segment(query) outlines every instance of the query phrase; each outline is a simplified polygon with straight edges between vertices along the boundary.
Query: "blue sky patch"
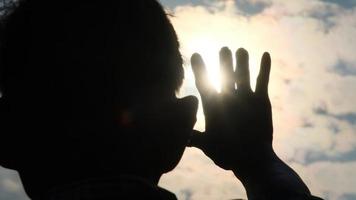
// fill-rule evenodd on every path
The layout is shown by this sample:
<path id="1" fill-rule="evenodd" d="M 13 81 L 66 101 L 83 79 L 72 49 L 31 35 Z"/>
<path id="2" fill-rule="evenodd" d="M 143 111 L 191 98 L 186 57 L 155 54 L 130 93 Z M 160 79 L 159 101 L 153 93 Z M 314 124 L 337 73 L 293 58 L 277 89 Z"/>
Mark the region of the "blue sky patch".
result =
<path id="1" fill-rule="evenodd" d="M 187 5 L 205 5 L 210 4 L 208 3 L 212 1 L 210 0 L 159 0 L 162 4 L 164 6 L 168 7 L 172 9 L 178 6 Z"/>
<path id="2" fill-rule="evenodd" d="M 331 117 L 337 119 L 341 121 L 345 121 L 349 123 L 350 124 L 356 124 L 356 113 L 351 112 L 347 113 L 338 114 L 330 113 L 327 109 L 327 108 L 322 107 L 318 107 L 313 110 L 315 114 L 320 115 Z"/>
<path id="3" fill-rule="evenodd" d="M 345 8 L 349 8 L 351 9 L 356 6 L 356 0 L 323 0 L 321 1 L 332 3 L 337 4 L 342 7 Z"/>
<path id="4" fill-rule="evenodd" d="M 261 12 L 267 7 L 271 4 L 264 2 L 252 2 L 248 0 L 235 0 L 235 4 L 238 10 L 242 12 L 246 15 L 253 15 L 257 14 Z M 212 3 L 217 1 L 209 0 L 179 0 L 181 1 L 175 0 L 160 0 L 161 4 L 171 9 L 173 9 L 178 6 L 186 5 L 190 5 L 197 6 L 197 5 L 208 6 L 212 4 Z"/>
<path id="5" fill-rule="evenodd" d="M 342 76 L 356 76 L 356 65 L 353 63 L 342 60 L 340 60 L 333 66 L 332 67 L 332 71 Z"/>

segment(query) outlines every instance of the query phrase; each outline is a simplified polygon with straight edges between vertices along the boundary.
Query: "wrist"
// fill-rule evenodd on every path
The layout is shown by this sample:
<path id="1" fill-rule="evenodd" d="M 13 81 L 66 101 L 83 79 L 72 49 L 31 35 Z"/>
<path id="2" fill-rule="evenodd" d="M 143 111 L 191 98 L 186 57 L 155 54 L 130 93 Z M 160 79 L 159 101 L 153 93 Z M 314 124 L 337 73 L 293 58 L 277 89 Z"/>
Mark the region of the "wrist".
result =
<path id="1" fill-rule="evenodd" d="M 253 162 L 249 163 L 241 169 L 241 167 L 233 170 L 233 171 L 237 178 L 241 181 L 245 188 L 247 193 L 248 199 L 274 199 L 278 198 L 283 199 L 288 199 L 288 197 L 293 197 L 306 196 L 310 195 L 308 188 L 294 170 L 284 163 L 275 153 L 272 148 L 266 150 L 261 157 L 257 159 L 253 159 Z"/>
<path id="2" fill-rule="evenodd" d="M 236 165 L 233 166 L 232 170 L 237 177 L 243 182 L 250 182 L 255 180 L 261 180 L 262 177 L 269 175 L 271 170 L 275 164 L 280 162 L 280 160 L 275 153 L 271 145 L 266 144 L 264 145 L 259 145 L 259 149 L 246 149 L 243 156 L 239 155 L 239 160 L 236 160 Z"/>
<path id="3" fill-rule="evenodd" d="M 276 154 L 272 151 L 268 153 L 265 157 L 254 161 L 246 165 L 244 169 L 239 169 L 233 170 L 235 175 L 241 182 L 246 190 L 247 195 L 249 199 L 269 199 L 271 198 L 266 198 L 271 190 L 271 182 L 274 173 L 273 166 L 277 164 L 278 160 Z"/>

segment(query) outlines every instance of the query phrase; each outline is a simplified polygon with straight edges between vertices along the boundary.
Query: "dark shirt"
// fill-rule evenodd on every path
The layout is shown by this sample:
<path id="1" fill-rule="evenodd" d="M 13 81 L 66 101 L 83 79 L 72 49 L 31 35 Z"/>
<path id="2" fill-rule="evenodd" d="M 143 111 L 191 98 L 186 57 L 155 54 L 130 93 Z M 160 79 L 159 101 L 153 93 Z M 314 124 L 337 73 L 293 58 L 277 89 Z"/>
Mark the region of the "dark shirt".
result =
<path id="1" fill-rule="evenodd" d="M 145 180 L 138 177 L 132 176 L 119 176 L 121 177 L 102 179 L 93 179 L 82 181 L 67 185 L 55 188 L 48 193 L 48 199 L 51 200 L 110 200 L 128 199 L 132 200 L 139 199 L 172 200 L 177 200 L 176 196 L 172 193 L 162 188 L 150 183 Z M 291 199 L 295 200 L 319 200 L 322 198 L 311 196 L 306 198 L 302 197 L 297 197 Z"/>
<path id="2" fill-rule="evenodd" d="M 166 190 L 148 182 L 145 180 L 137 177 L 131 176 L 121 176 L 115 178 L 97 179 L 93 179 L 82 181 L 67 185 L 63 186 L 57 187 L 50 191 L 47 196 L 49 200 L 110 200 L 133 199 L 133 200 L 140 199 L 170 200 L 177 200 L 176 196 L 172 193 Z"/>

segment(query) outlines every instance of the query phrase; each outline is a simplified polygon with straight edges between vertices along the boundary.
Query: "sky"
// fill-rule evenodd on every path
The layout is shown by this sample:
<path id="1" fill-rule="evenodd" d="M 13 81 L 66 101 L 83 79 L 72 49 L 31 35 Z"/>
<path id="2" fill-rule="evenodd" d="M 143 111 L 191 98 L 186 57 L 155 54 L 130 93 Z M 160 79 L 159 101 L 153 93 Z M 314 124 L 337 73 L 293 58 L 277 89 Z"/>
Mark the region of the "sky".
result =
<path id="1" fill-rule="evenodd" d="M 218 53 L 221 47 L 226 46 L 233 50 L 243 47 L 249 51 L 252 77 L 256 77 L 259 61 L 264 51 L 270 52 L 272 59 L 272 67 L 269 91 L 273 109 L 274 131 L 274 148 L 278 155 L 299 174 L 306 183 L 313 194 L 331 200 L 356 200 L 356 58 L 356 0 L 220 0 L 161 0 L 171 19 L 180 41 L 182 54 L 185 60 L 185 81 L 179 96 L 194 95 L 199 96 L 195 87 L 189 59 L 192 53 L 197 52 L 201 53 L 207 64 L 210 79 L 215 87 L 219 89 L 218 62 Z M 246 198 L 245 190 L 231 172 L 220 169 L 198 149 L 187 148 L 181 161 L 175 170 L 163 176 L 159 185 L 175 193 L 180 200 L 194 200 L 205 199 L 210 200 Z M 26 197 L 16 172 L 0 168 L 0 200 L 25 200 Z M 204 117 L 200 107 L 198 114 L 198 120 L 195 128 L 204 131 Z M 253 88 L 256 81 L 252 80 Z"/>
<path id="2" fill-rule="evenodd" d="M 273 108 L 274 130 L 274 149 L 281 158 L 297 171 L 314 195 L 333 200 L 356 200 L 356 52 L 356 0 L 300 0 L 296 1 L 276 0 L 182 0 L 178 1 L 168 0 L 160 0 L 172 16 L 171 20 L 177 32 L 181 45 L 181 51 L 185 59 L 186 80 L 180 95 L 198 95 L 194 85 L 194 80 L 188 60 L 193 52 L 201 53 L 207 64 L 212 83 L 219 88 L 218 52 L 222 46 L 227 46 L 233 50 L 243 47 L 250 52 L 252 78 L 256 76 L 260 58 L 264 51 L 270 52 L 272 57 L 272 66 L 270 88 L 270 95 Z M 160 185 L 174 191 L 180 199 L 221 199 L 246 198 L 245 190 L 232 173 L 218 168 L 199 150 L 191 148 L 186 150 L 183 159 L 175 170 L 162 178 Z M 200 108 L 196 129 L 204 130 L 204 118 Z"/>

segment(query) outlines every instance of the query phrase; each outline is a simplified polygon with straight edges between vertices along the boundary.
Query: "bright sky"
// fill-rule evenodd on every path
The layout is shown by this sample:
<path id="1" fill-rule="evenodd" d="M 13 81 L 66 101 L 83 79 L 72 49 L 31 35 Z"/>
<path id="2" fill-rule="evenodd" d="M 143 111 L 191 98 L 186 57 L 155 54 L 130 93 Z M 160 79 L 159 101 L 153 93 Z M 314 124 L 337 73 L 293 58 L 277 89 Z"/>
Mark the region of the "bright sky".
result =
<path id="1" fill-rule="evenodd" d="M 327 199 L 343 200 L 356 199 L 356 55 L 356 0 L 339 1 L 301 0 L 296 1 L 274 0 L 185 0 L 181 1 L 161 0 L 168 12 L 175 16 L 171 18 L 181 43 L 181 50 L 186 60 L 186 79 L 180 95 L 198 95 L 189 63 L 190 54 L 200 52 L 208 66 L 210 79 L 215 87 L 219 88 L 218 52 L 222 46 L 228 46 L 234 51 L 240 47 L 246 48 L 250 53 L 252 77 L 256 76 L 260 58 L 264 51 L 269 51 L 272 56 L 272 68 L 270 91 L 273 108 L 275 137 L 274 147 L 280 157 L 295 169 L 311 189 L 312 193 Z M 172 172 L 164 176 L 159 184 L 177 193 L 179 199 L 221 199 L 246 198 L 244 189 L 232 174 L 218 168 L 197 149 L 187 149 L 179 166 Z M 200 108 L 196 129 L 204 130 L 204 118 Z"/>
<path id="2" fill-rule="evenodd" d="M 168 12 L 174 15 L 171 19 L 178 34 L 181 44 L 181 49 L 186 61 L 185 67 L 186 77 L 180 96 L 197 95 L 189 62 L 190 55 L 194 52 L 200 52 L 208 65 L 210 78 L 215 87 L 219 88 L 218 61 L 218 51 L 224 45 L 235 51 L 239 47 L 245 47 L 250 53 L 252 77 L 255 77 L 260 57 L 265 50 L 272 54 L 272 67 L 270 87 L 270 96 L 272 101 L 275 133 L 274 147 L 280 157 L 295 169 L 309 187 L 313 194 L 332 200 L 356 200 L 356 194 L 356 53 L 356 0 L 301 0 L 295 1 L 275 0 L 161 0 Z M 160 182 L 161 186 L 173 191 L 181 200 L 214 200 L 240 198 L 246 198 L 245 191 L 240 183 L 231 173 L 220 169 L 199 150 L 192 148 L 186 150 L 182 160 L 174 171 L 165 175 Z M 12 171 L 0 169 L 0 199 L 9 200 L 21 200 L 25 199 L 17 174 Z M 203 115 L 200 108 L 196 129 L 204 130 Z"/>

